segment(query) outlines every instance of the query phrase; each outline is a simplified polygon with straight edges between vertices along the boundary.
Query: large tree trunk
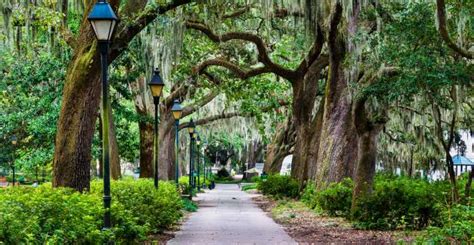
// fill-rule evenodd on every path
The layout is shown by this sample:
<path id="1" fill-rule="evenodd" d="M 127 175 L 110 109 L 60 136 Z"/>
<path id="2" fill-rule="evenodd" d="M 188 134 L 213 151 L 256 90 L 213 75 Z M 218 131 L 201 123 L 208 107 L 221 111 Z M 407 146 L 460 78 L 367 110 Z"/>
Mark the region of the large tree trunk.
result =
<path id="1" fill-rule="evenodd" d="M 116 132 L 113 114 L 111 109 L 109 111 L 109 144 L 110 160 L 111 176 L 114 180 L 118 180 L 121 176 L 120 158 L 119 153 L 118 143 L 117 141 Z M 109 104 L 109 108 L 111 108 L 111 104 L 110 106 Z"/>
<path id="2" fill-rule="evenodd" d="M 329 53 L 329 77 L 326 86 L 325 93 L 324 110 L 317 164 L 316 182 L 317 188 L 322 188 L 330 182 L 339 182 L 345 177 L 349 177 L 353 174 L 355 162 L 354 159 L 357 159 L 357 138 L 351 116 L 351 99 L 349 95 L 348 80 L 345 75 L 342 63 L 345 56 L 345 43 L 340 35 L 338 35 L 338 25 L 342 16 L 342 6 L 337 3 L 331 19 L 328 41 Z"/>
<path id="3" fill-rule="evenodd" d="M 301 189 L 308 179 L 313 179 L 316 167 L 316 163 L 319 150 L 319 145 L 322 122 L 324 100 L 317 104 L 318 85 L 322 70 L 327 66 L 327 57 L 322 57 L 317 60 L 309 67 L 308 71 L 301 80 L 297 80 L 293 82 L 293 121 L 296 133 L 296 140 L 292 164 L 291 175 L 299 181 Z"/>
<path id="4" fill-rule="evenodd" d="M 175 122 L 169 110 L 171 108 L 162 108 L 162 118 L 159 129 L 159 140 L 160 144 L 159 149 L 159 175 L 160 179 L 167 180 L 175 180 L 175 158 L 176 160 L 175 151 Z"/>
<path id="5" fill-rule="evenodd" d="M 356 209 L 358 202 L 360 198 L 370 194 L 372 192 L 373 182 L 375 174 L 376 161 L 377 157 L 377 137 L 379 133 L 381 128 L 377 127 L 366 131 L 359 135 L 358 144 L 358 154 L 357 165 L 356 170 L 354 176 L 354 185 L 352 201 L 352 212 Z"/>
<path id="6" fill-rule="evenodd" d="M 264 171 L 271 174 L 280 173 L 283 161 L 285 157 L 293 153 L 295 141 L 295 131 L 294 126 L 291 122 L 291 118 L 285 121 L 285 122 L 278 124 L 276 131 L 277 132 L 271 143 L 267 147 L 267 152 L 265 161 L 264 166 Z"/>
<path id="7" fill-rule="evenodd" d="M 139 121 L 140 141 L 140 178 L 153 178 L 153 163 L 152 165 L 153 157 L 153 126 L 151 123 L 144 121 Z"/>
<path id="8" fill-rule="evenodd" d="M 85 34 L 80 38 L 72 59 L 66 73 L 67 75 L 63 92 L 62 106 L 58 122 L 55 146 L 55 151 L 53 163 L 54 176 L 53 181 L 53 187 L 63 186 L 72 187 L 79 191 L 88 190 L 90 186 L 90 174 L 89 167 L 91 160 L 91 150 L 92 138 L 95 127 L 95 121 L 99 105 L 101 88 L 99 80 L 100 64 L 99 66 L 100 59 L 96 50 L 96 43 L 93 39 L 93 34 L 89 31 L 89 35 Z"/>

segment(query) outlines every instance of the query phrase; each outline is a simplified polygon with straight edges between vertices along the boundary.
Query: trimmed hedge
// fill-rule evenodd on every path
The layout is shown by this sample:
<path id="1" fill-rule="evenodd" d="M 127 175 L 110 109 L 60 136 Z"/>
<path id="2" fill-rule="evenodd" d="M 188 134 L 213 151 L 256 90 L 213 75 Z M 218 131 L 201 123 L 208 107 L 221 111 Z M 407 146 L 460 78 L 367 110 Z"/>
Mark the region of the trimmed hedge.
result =
<path id="1" fill-rule="evenodd" d="M 119 181 L 112 181 L 111 189 L 112 195 L 112 205 L 111 209 L 113 228 L 107 232 L 101 232 L 103 222 L 102 181 L 92 181 L 90 192 L 82 194 L 67 188 L 52 188 L 50 184 L 45 184 L 36 188 L 26 187 L 7 188 L 0 190 L 0 240 L 8 244 L 30 243 L 35 244 L 102 244 L 110 238 L 120 243 L 127 243 L 146 239 L 148 235 L 165 229 L 177 222 L 182 215 L 183 203 L 173 184 L 160 181 L 160 187 L 157 191 L 150 180 L 123 180 Z"/>
<path id="2" fill-rule="evenodd" d="M 277 198 L 287 197 L 290 198 L 295 198 L 299 197 L 299 186 L 298 182 L 289 176 L 274 175 L 270 175 L 266 180 L 259 180 L 257 184 L 257 189 L 265 195 L 270 195 Z"/>
<path id="3" fill-rule="evenodd" d="M 330 215 L 334 216 L 338 216 L 349 217 L 350 213 L 352 198 L 352 193 L 353 183 L 350 178 L 345 178 L 342 182 L 336 183 L 332 183 L 325 189 L 320 191 L 316 191 L 314 184 L 311 184 L 306 187 L 302 197 L 302 201 L 306 204 L 312 209 L 319 208 L 325 211 Z"/>

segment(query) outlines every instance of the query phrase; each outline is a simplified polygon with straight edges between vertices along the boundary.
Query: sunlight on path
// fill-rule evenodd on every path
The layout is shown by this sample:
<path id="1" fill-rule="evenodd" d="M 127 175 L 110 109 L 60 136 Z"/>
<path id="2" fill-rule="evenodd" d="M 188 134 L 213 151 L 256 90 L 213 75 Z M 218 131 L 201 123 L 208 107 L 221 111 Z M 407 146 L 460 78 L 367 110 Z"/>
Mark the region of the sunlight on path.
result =
<path id="1" fill-rule="evenodd" d="M 236 184 L 218 184 L 214 190 L 199 195 L 195 200 L 199 200 L 199 208 L 198 212 L 192 214 L 190 218 L 184 223 L 174 239 L 170 240 L 167 244 L 296 244 L 296 242 L 286 234 L 282 227 L 277 224 L 252 202 L 250 194 L 240 191 Z"/>

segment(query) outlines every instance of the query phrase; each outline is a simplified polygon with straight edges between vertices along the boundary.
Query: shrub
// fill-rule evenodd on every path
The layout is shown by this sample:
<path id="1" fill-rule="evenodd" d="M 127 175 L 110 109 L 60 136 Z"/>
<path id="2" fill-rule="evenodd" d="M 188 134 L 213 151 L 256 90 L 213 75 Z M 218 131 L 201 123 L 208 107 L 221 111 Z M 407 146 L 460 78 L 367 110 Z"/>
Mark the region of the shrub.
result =
<path id="1" fill-rule="evenodd" d="M 302 197 L 302 201 L 306 203 L 310 208 L 314 209 L 318 207 L 325 211 L 330 215 L 337 216 L 341 216 L 348 217 L 350 213 L 352 198 L 352 192 L 353 184 L 351 179 L 348 178 L 338 183 L 332 183 L 325 189 L 318 192 L 313 184 L 307 186 Z"/>
<path id="2" fill-rule="evenodd" d="M 430 184 L 426 181 L 417 179 L 411 179 L 404 177 L 400 177 L 395 179 L 389 179 L 377 178 L 375 182 L 375 187 L 372 195 L 362 198 L 361 199 L 352 217 L 356 220 L 355 227 L 366 229 L 394 229 L 399 228 L 420 229 L 432 224 L 439 224 L 438 216 L 441 204 L 440 201 L 443 197 L 443 193 L 439 190 L 439 186 L 435 184 Z"/>
<path id="3" fill-rule="evenodd" d="M 443 226 L 444 227 L 428 227 L 428 235 L 422 238 L 424 241 L 422 242 L 428 241 L 431 243 L 449 243 L 453 244 L 454 243 L 467 242 L 474 243 L 474 207 L 470 206 L 462 205 L 456 205 L 443 210 L 441 217 Z"/>
<path id="4" fill-rule="evenodd" d="M 241 191 L 254 190 L 252 189 L 257 189 L 257 184 L 253 183 L 254 184 L 243 185 L 241 189 L 243 190 Z"/>
<path id="5" fill-rule="evenodd" d="M 184 209 L 189 212 L 196 212 L 198 208 L 197 204 L 194 202 L 190 200 L 185 198 L 184 200 L 183 198 Z"/>
<path id="6" fill-rule="evenodd" d="M 158 191 L 153 186 L 152 180 L 141 180 L 135 181 L 128 180 L 124 181 L 112 181 L 112 205 L 111 209 L 113 228 L 108 232 L 101 232 L 104 209 L 102 201 L 102 181 L 92 181 L 90 193 L 79 193 L 67 188 L 52 188 L 50 184 L 44 184 L 37 188 L 26 187 L 8 188 L 0 191 L 0 240 L 8 244 L 30 243 L 65 244 L 100 244 L 111 238 L 118 242 L 131 242 L 146 239 L 147 235 L 167 228 L 178 220 L 181 216 L 182 202 L 173 184 L 161 182 Z"/>
<path id="7" fill-rule="evenodd" d="M 257 189 L 261 191 L 264 194 L 273 196 L 277 198 L 286 197 L 293 198 L 297 198 L 299 195 L 299 185 L 297 181 L 293 179 L 289 176 L 274 175 L 270 175 L 266 180 L 259 181 L 257 185 Z"/>
<path id="8" fill-rule="evenodd" d="M 103 213 L 100 196 L 94 195 L 81 194 L 65 188 L 52 189 L 50 185 L 43 185 L 37 188 L 24 187 L 8 188 L 0 191 L 0 240 L 8 244 L 47 242 L 55 244 L 76 242 L 79 243 L 94 243 L 97 241 L 104 241 L 105 237 L 102 236 L 101 229 Z"/>
<path id="9" fill-rule="evenodd" d="M 224 168 L 222 168 L 218 170 L 217 174 L 217 178 L 221 179 L 230 177 L 230 173 Z"/>
<path id="10" fill-rule="evenodd" d="M 254 183 L 258 183 L 256 182 L 260 181 L 260 177 L 258 176 L 253 176 L 252 178 L 251 176 L 250 182 Z"/>

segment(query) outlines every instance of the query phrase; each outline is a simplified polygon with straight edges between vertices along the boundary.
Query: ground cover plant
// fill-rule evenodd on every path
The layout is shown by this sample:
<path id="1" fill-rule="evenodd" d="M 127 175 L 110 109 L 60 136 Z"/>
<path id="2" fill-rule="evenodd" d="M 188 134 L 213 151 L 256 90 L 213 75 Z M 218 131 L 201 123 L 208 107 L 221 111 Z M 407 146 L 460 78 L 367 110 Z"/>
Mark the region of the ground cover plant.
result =
<path id="1" fill-rule="evenodd" d="M 151 180 L 122 180 L 112 182 L 112 193 L 113 199 L 111 208 L 113 228 L 105 233 L 101 231 L 103 221 L 102 188 L 102 181 L 92 181 L 91 186 L 91 191 L 86 193 L 80 193 L 68 188 L 52 188 L 50 184 L 45 184 L 36 188 L 26 187 L 10 188 L 0 190 L 0 240 L 8 244 L 19 244 L 23 243 L 38 244 L 69 244 L 73 243 L 86 244 L 102 244 L 111 238 L 119 243 L 126 243 L 146 240 L 148 235 L 162 231 L 176 223 L 182 215 L 183 204 L 180 197 L 176 191 L 174 184 L 160 181 L 160 187 L 156 191 Z"/>

